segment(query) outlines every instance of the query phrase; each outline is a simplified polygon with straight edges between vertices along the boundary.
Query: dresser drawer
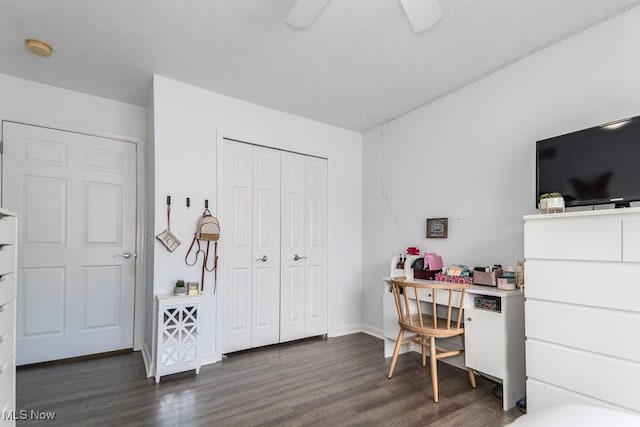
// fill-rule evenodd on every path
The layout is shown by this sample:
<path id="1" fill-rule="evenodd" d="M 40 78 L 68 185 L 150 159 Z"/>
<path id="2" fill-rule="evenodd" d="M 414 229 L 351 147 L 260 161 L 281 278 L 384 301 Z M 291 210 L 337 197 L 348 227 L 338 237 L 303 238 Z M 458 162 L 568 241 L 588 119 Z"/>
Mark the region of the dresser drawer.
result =
<path id="1" fill-rule="evenodd" d="M 436 304 L 441 305 L 449 305 L 449 291 L 440 289 L 418 289 L 418 297 L 421 301 L 429 303 L 431 305 L 433 301 L 433 295 L 435 292 L 436 298 Z M 461 293 L 460 291 L 453 291 L 452 296 L 453 306 L 459 306 L 460 303 Z M 412 300 L 414 296 L 413 294 L 409 296 Z"/>
<path id="2" fill-rule="evenodd" d="M 1 336 L 0 337 L 0 366 L 2 366 L 8 359 L 12 357 L 13 353 L 14 337 L 14 329 L 11 329 Z"/>
<path id="3" fill-rule="evenodd" d="M 0 247 L 0 275 L 15 272 L 16 262 L 15 245 L 5 245 Z"/>
<path id="4" fill-rule="evenodd" d="M 537 340 L 585 350 L 629 360 L 640 363 L 640 340 L 631 338 L 630 334 L 640 332 L 640 313 L 605 309 L 527 299 L 525 306 L 526 318 L 530 320 L 526 323 L 526 336 Z"/>
<path id="5" fill-rule="evenodd" d="M 640 394 L 636 391 L 640 382 L 640 364 L 633 362 L 543 342 L 528 338 L 526 342 L 526 369 L 528 378 L 538 380 L 577 393 L 585 395 L 640 412 Z"/>
<path id="6" fill-rule="evenodd" d="M 3 394 L 0 391 L 0 413 L 8 413 L 12 412 L 15 408 L 13 401 L 13 395 L 10 395 L 8 392 L 4 394 L 8 395 L 5 399 Z M 5 427 L 15 427 L 16 425 L 15 420 L 9 420 L 5 421 L 0 421 L 0 426 Z"/>
<path id="7" fill-rule="evenodd" d="M 0 364 L 0 409 L 8 408 L 8 410 L 14 410 L 15 368 L 14 359 L 11 358 Z M 1 413 L 0 417 L 2 417 Z"/>
<path id="8" fill-rule="evenodd" d="M 15 316 L 15 301 L 12 301 L 0 306 L 0 335 L 4 335 L 8 331 L 14 328 Z"/>
<path id="9" fill-rule="evenodd" d="M 628 263 L 600 262 L 596 263 L 573 261 L 527 260 L 525 267 L 525 297 L 550 301 L 562 302 L 629 311 L 640 312 L 640 287 L 637 282 L 640 275 L 640 264 L 634 263 Z"/>
<path id="10" fill-rule="evenodd" d="M 527 413 L 534 413 L 543 408 L 561 403 L 564 404 L 575 404 L 604 407 L 637 415 L 635 411 L 615 405 L 581 394 L 576 393 L 533 379 L 528 379 L 526 387 L 527 405 Z"/>
<path id="11" fill-rule="evenodd" d="M 15 300 L 16 296 L 15 273 L 11 273 L 0 276 L 0 307 L 8 302 Z"/>
<path id="12" fill-rule="evenodd" d="M 0 244 L 16 244 L 16 218 L 14 217 L 5 216 L 0 218 Z"/>
<path id="13" fill-rule="evenodd" d="M 526 259 L 556 259 L 598 261 L 622 261 L 622 220 L 618 218 L 604 218 L 600 217 L 584 218 L 566 217 L 568 218 L 561 218 L 534 220 L 526 222 L 524 226 L 524 255 Z"/>

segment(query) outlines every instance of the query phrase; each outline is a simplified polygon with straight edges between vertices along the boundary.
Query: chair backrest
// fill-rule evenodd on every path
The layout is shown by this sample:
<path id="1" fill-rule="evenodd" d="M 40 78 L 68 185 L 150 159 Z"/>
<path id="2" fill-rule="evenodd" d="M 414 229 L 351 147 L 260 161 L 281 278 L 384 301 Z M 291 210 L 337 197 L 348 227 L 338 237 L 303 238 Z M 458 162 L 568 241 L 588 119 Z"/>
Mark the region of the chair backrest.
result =
<path id="1" fill-rule="evenodd" d="M 466 290 L 469 286 L 468 284 L 441 282 L 408 282 L 404 276 L 391 279 L 392 287 L 398 313 L 398 321 L 401 327 L 416 333 L 439 337 L 445 337 L 458 335 L 464 332 L 462 320 Z M 423 304 L 416 303 L 416 301 L 425 301 L 431 305 L 431 310 L 423 310 Z"/>

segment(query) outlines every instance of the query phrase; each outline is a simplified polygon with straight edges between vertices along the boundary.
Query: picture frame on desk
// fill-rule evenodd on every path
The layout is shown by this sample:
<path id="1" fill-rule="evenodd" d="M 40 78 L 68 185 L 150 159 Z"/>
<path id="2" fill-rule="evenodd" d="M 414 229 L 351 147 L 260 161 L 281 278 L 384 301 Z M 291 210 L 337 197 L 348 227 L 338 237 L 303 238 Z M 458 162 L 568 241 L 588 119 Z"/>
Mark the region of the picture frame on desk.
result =
<path id="1" fill-rule="evenodd" d="M 448 218 L 426 218 L 426 238 L 447 238 L 448 234 Z"/>

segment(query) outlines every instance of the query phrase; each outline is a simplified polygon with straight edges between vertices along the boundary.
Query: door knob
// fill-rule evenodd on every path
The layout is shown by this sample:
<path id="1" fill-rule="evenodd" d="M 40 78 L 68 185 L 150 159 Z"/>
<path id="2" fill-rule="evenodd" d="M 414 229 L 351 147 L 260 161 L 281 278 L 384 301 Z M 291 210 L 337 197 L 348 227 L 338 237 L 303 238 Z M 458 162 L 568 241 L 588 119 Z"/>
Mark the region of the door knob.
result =
<path id="1" fill-rule="evenodd" d="M 124 259 L 128 259 L 133 257 L 135 255 L 130 251 L 126 251 L 121 254 L 114 255 L 113 257 L 120 257 L 120 256 L 124 258 Z"/>
<path id="2" fill-rule="evenodd" d="M 256 259 L 256 261 L 258 261 L 267 262 L 268 258 L 267 255 L 264 255 L 260 258 Z"/>
<path id="3" fill-rule="evenodd" d="M 300 256 L 296 254 L 293 256 L 293 260 L 296 261 L 300 260 L 301 259 L 307 259 L 307 257 L 305 256 Z"/>

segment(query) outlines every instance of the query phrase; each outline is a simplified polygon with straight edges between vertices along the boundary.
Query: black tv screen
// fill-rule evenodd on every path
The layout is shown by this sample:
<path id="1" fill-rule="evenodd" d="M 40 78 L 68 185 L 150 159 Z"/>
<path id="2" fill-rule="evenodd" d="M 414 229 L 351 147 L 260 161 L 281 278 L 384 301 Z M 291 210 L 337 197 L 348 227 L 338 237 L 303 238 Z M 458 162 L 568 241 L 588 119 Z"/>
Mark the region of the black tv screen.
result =
<path id="1" fill-rule="evenodd" d="M 538 141 L 536 145 L 536 207 L 540 194 L 558 192 L 562 193 L 566 206 L 579 206 L 612 203 L 623 206 L 632 201 L 640 200 L 640 116 Z"/>

